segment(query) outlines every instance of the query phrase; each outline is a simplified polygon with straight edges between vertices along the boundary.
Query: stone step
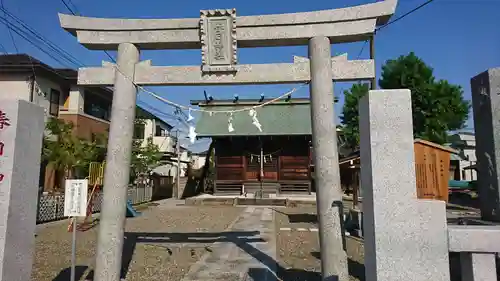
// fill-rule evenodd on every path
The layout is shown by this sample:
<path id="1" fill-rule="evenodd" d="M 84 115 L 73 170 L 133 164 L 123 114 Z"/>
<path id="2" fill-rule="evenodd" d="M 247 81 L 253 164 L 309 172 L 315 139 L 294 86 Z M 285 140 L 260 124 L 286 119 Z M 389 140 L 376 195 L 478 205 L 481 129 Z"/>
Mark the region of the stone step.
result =
<path id="1" fill-rule="evenodd" d="M 264 183 L 263 182 L 262 187 L 260 183 L 255 183 L 251 182 L 253 183 L 245 183 L 244 186 L 244 191 L 247 193 L 253 194 L 254 193 L 262 190 L 265 194 L 273 193 L 277 193 L 279 190 L 279 184 L 275 183 Z"/>

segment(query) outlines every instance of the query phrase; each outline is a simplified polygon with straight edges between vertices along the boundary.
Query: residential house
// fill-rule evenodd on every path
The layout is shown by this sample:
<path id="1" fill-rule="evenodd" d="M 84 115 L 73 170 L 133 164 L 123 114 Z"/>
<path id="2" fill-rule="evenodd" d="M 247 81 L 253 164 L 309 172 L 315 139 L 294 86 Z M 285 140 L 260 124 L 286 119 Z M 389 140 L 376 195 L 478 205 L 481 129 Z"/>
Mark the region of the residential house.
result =
<path id="1" fill-rule="evenodd" d="M 17 54 L 13 55 L 0 55 L 0 82 L 1 94 L 3 98 L 22 99 L 32 102 L 44 108 L 46 122 L 51 116 L 74 124 L 74 133 L 77 137 L 90 140 L 97 134 L 109 132 L 113 94 L 111 89 L 104 87 L 85 87 L 77 85 L 78 71 L 71 69 L 64 69 L 54 68 L 26 54 Z M 173 167 L 177 166 L 176 159 L 171 160 L 175 155 L 175 148 L 176 138 L 171 134 L 172 126 L 164 122 L 154 115 L 138 106 L 136 116 L 144 120 L 144 124 L 135 130 L 135 138 L 141 138 L 145 144 L 148 138 L 152 137 L 154 144 L 158 145 L 164 156 L 165 164 L 171 162 Z M 41 163 L 41 169 L 40 186 L 49 191 L 54 185 L 51 168 L 47 167 L 47 163 Z M 181 153 L 181 176 L 191 159 L 188 151 L 184 148 Z M 172 167 L 170 167 L 168 173 L 175 175 L 176 171 L 170 171 Z"/>
<path id="2" fill-rule="evenodd" d="M 60 118 L 66 121 L 71 121 L 75 126 L 75 134 L 80 138 L 91 139 L 94 134 L 106 132 L 109 128 L 109 122 L 111 113 L 112 91 L 106 88 L 90 88 L 77 85 L 77 71 L 72 69 L 62 69 L 54 68 L 36 59 L 25 54 L 16 54 L 12 55 L 0 55 L 0 82 L 3 98 L 22 99 L 35 103 L 45 109 L 45 119 L 52 117 Z"/>
<path id="3" fill-rule="evenodd" d="M 162 163 L 159 167 L 155 168 L 153 172 L 161 176 L 168 177 L 172 177 L 172 180 L 175 180 L 177 173 L 177 153 L 176 149 L 177 137 L 172 125 L 168 124 L 152 113 L 140 106 L 137 105 L 136 118 L 142 120 L 141 124 L 136 124 L 134 132 L 134 139 L 143 141 L 143 145 L 146 145 L 148 138 L 151 138 L 153 143 L 158 146 L 161 153 L 163 153 Z M 186 148 L 180 145 L 180 176 L 185 177 L 188 166 L 191 162 L 191 154 Z"/>
<path id="4" fill-rule="evenodd" d="M 475 166 L 477 162 L 476 153 L 476 144 L 475 137 L 474 133 L 470 132 L 459 132 L 449 137 L 450 145 L 453 148 L 459 151 L 459 154 L 451 159 L 451 160 L 457 168 L 452 178 L 456 180 L 468 181 L 472 181 L 477 180 L 477 173 L 476 169 L 470 168 Z"/>
<path id="5" fill-rule="evenodd" d="M 163 121 L 159 118 L 140 106 L 137 106 L 136 113 L 136 119 L 142 120 L 141 124 L 136 124 L 134 130 L 134 139 L 143 141 L 143 145 L 147 145 L 146 144 L 149 138 L 151 138 L 153 143 L 158 146 L 161 152 L 166 154 L 173 155 L 175 152 L 176 138 L 171 133 L 173 126 Z"/>
<path id="6" fill-rule="evenodd" d="M 64 69 L 54 68 L 26 54 L 7 55 L 0 55 L 0 82 L 1 94 L 3 98 L 21 99 L 32 102 L 44 108 L 45 112 L 45 121 L 52 117 L 61 119 L 74 124 L 74 134 L 79 137 L 90 140 L 97 134 L 109 131 L 109 122 L 111 114 L 112 93 L 110 89 L 101 87 L 91 88 L 77 85 L 77 71 L 72 69 Z M 47 167 L 47 163 L 41 163 L 40 186 L 50 190 L 54 185 L 54 177 L 49 176 L 52 172 L 51 168 Z"/>

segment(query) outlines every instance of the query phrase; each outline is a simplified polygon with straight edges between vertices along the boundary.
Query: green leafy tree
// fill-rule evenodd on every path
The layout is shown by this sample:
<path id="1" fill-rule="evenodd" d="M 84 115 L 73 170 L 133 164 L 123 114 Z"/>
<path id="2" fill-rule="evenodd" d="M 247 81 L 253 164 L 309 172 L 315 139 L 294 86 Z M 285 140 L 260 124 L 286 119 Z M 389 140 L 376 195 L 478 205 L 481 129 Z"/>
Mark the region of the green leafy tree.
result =
<path id="1" fill-rule="evenodd" d="M 343 125 L 342 130 L 344 136 L 344 140 L 347 147 L 354 149 L 358 146 L 359 142 L 359 111 L 358 109 L 359 99 L 363 97 L 369 90 L 369 84 L 354 84 L 350 90 L 345 90 L 344 93 L 345 99 L 344 97 L 343 113 L 340 118 Z"/>
<path id="2" fill-rule="evenodd" d="M 401 56 L 394 60 L 388 60 L 383 67 L 379 85 L 383 89 L 410 89 L 412 96 L 412 109 L 414 137 L 423 139 L 442 144 L 447 141 L 447 132 L 464 128 L 469 115 L 470 102 L 463 99 L 463 91 L 460 86 L 451 84 L 444 80 L 436 80 L 433 74 L 433 69 L 426 64 L 412 52 L 405 56 Z M 359 144 L 359 121 L 358 107 L 359 99 L 369 91 L 368 87 L 356 84 L 349 90 L 344 92 L 345 96 L 345 102 L 341 119 L 348 144 L 355 149 Z"/>
<path id="3" fill-rule="evenodd" d="M 63 180 L 72 178 L 76 175 L 82 175 L 82 169 L 88 168 L 89 163 L 96 160 L 99 156 L 99 151 L 96 143 L 83 140 L 76 137 L 73 133 L 74 124 L 68 123 L 56 118 L 50 118 L 46 124 L 46 129 L 47 133 L 44 137 L 42 154 L 42 158 L 51 166 L 51 176 L 54 180 L 54 190 L 62 188 Z"/>
<path id="4" fill-rule="evenodd" d="M 153 170 L 157 167 L 161 165 L 161 159 L 163 155 L 160 151 L 158 146 L 153 143 L 153 138 L 151 137 L 147 139 L 145 145 L 142 140 L 133 140 L 131 159 L 131 181 L 139 180 L 143 180 L 147 179 Z"/>
<path id="5" fill-rule="evenodd" d="M 147 179 L 153 170 L 157 167 L 161 165 L 161 160 L 163 155 L 160 151 L 159 147 L 153 143 L 153 137 L 148 137 L 145 142 L 141 139 L 134 140 L 132 144 L 131 159 L 131 167 L 130 178 L 131 182 L 138 180 L 143 180 Z M 144 124 L 144 120 L 136 119 L 135 122 L 135 127 L 142 128 Z"/>
<path id="6" fill-rule="evenodd" d="M 73 133 L 74 124 L 55 118 L 50 118 L 46 124 L 46 129 L 47 133 L 43 142 L 42 158 L 52 167 L 50 176 L 54 178 L 55 190 L 62 188 L 64 180 L 76 177 L 83 178 L 87 176 L 90 162 L 104 162 L 107 152 L 108 134 L 95 134 L 92 141 L 77 138 Z M 133 140 L 131 155 L 131 182 L 140 177 L 146 179 L 153 169 L 161 165 L 161 159 L 163 155 L 160 151 L 158 146 L 153 143 L 152 136 L 145 141 L 141 140 Z M 135 124 L 143 129 L 144 121 L 140 119 L 136 119 Z"/>

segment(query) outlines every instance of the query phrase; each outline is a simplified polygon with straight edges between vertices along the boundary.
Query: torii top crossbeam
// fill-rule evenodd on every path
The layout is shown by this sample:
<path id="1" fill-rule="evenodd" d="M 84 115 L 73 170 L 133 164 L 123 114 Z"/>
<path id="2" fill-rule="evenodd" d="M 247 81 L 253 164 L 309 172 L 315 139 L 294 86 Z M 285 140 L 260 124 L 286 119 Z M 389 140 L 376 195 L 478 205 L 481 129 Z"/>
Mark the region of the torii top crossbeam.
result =
<path id="1" fill-rule="evenodd" d="M 398 0 L 386 0 L 380 2 L 344 8 L 310 12 L 253 16 L 244 16 L 235 18 L 236 35 L 239 47 L 287 46 L 292 45 L 305 45 L 310 38 L 317 36 L 324 36 L 329 37 L 332 43 L 351 42 L 366 40 L 374 33 L 375 27 L 386 23 L 393 14 Z M 103 50 L 116 50 L 118 44 L 124 42 L 136 44 L 140 49 L 197 49 L 201 47 L 200 32 L 200 19 L 195 18 L 183 19 L 115 19 L 83 17 L 60 14 L 61 27 L 77 36 L 80 43 L 90 49 Z"/>
<path id="2" fill-rule="evenodd" d="M 140 49 L 201 49 L 202 57 L 202 67 L 196 66 L 165 67 L 151 66 L 151 62 L 143 62 L 136 65 L 135 69 L 134 82 L 139 85 L 184 85 L 302 83 L 310 80 L 309 63 L 307 59 L 295 59 L 294 63 L 237 65 L 237 47 L 254 47 L 307 45 L 311 38 L 321 36 L 329 38 L 331 43 L 343 43 L 367 40 L 373 36 L 377 26 L 385 24 L 393 14 L 398 0 L 385 0 L 380 2 L 344 8 L 311 12 L 237 17 L 235 9 L 221 10 L 202 10 L 200 19 L 114 19 L 81 17 L 59 14 L 60 21 L 63 28 L 77 37 L 79 42 L 90 49 L 101 50 L 116 50 L 121 43 L 131 43 Z M 332 58 L 332 80 L 337 81 L 347 81 L 375 78 L 374 60 L 362 60 L 350 61 L 345 58 Z M 80 68 L 79 73 L 79 85 L 113 85 L 115 70 L 109 65 L 97 68 Z"/>

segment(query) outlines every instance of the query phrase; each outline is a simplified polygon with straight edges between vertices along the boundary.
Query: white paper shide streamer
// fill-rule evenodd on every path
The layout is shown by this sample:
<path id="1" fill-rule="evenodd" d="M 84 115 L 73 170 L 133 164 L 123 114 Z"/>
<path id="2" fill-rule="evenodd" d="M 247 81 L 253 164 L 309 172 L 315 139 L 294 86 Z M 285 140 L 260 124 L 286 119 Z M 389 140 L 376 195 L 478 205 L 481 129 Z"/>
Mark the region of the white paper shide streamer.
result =
<path id="1" fill-rule="evenodd" d="M 252 124 L 257 127 L 257 128 L 261 133 L 262 131 L 262 126 L 259 121 L 257 117 L 257 113 L 255 109 L 251 109 L 249 112 L 249 114 L 252 119 Z"/>
<path id="2" fill-rule="evenodd" d="M 196 140 L 197 133 L 195 131 L 195 127 L 191 125 L 190 124 L 189 129 L 188 136 L 190 140 L 191 143 L 193 144 Z"/>
<path id="3" fill-rule="evenodd" d="M 233 118 L 233 114 L 231 113 L 229 113 L 228 122 L 228 130 L 229 132 L 233 132 L 234 130 L 233 123 L 232 125 Z"/>
<path id="4" fill-rule="evenodd" d="M 191 114 L 191 109 L 189 109 L 188 114 L 187 122 L 189 122 L 193 120 L 194 120 L 194 118 Z"/>
<path id="5" fill-rule="evenodd" d="M 195 128 L 192 122 L 194 119 L 194 118 L 191 113 L 191 109 L 189 109 L 188 114 L 186 121 L 187 124 L 188 122 L 188 136 L 190 140 L 191 144 L 194 144 L 196 140 L 197 134 L 195 130 Z"/>

